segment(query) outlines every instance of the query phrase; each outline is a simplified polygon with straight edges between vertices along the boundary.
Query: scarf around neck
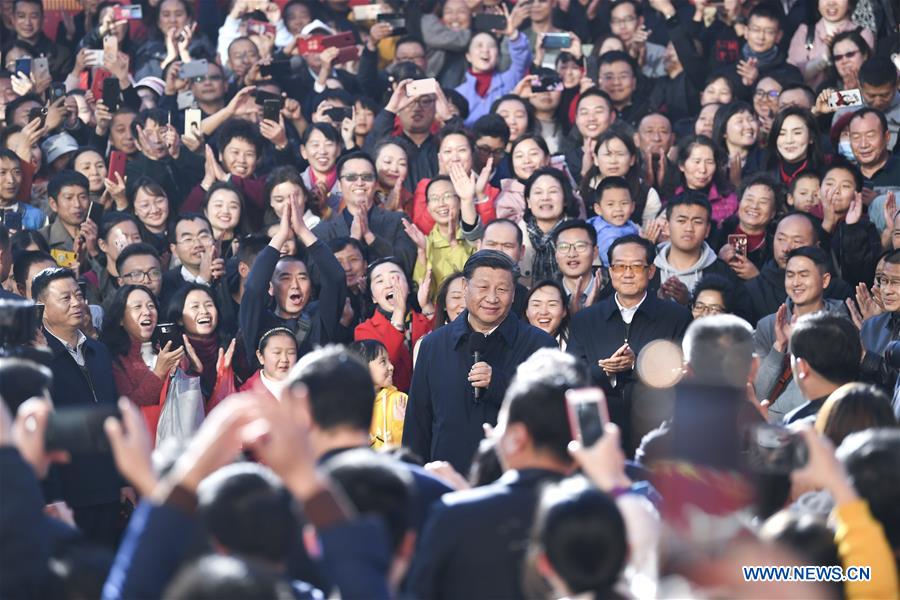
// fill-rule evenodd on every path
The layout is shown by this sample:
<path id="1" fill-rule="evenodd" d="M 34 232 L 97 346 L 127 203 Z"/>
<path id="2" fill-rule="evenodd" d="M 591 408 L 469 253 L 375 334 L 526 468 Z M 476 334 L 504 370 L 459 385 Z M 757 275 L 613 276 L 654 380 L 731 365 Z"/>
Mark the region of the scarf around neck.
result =
<path id="1" fill-rule="evenodd" d="M 492 80 L 494 75 L 494 70 L 480 73 L 475 73 L 471 68 L 467 71 L 475 78 L 476 83 L 475 88 L 476 93 L 481 97 L 486 97 L 490 89 Z"/>
<path id="2" fill-rule="evenodd" d="M 742 49 L 742 58 L 746 60 L 753 58 L 757 59 L 759 69 L 761 70 L 776 63 L 779 56 L 779 49 L 777 45 L 762 53 L 759 53 L 752 50 L 746 42 Z"/>

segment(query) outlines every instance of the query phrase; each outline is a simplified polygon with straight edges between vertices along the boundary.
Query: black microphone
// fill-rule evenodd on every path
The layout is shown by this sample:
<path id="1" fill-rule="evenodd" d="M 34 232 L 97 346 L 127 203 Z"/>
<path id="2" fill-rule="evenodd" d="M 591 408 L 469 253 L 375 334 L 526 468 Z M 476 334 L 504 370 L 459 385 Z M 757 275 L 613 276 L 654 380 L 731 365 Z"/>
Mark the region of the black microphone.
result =
<path id="1" fill-rule="evenodd" d="M 487 345 L 487 338 L 484 334 L 476 332 L 472 332 L 469 337 L 468 343 L 473 359 L 473 364 L 483 361 L 483 355 Z M 474 396 L 476 403 L 478 402 L 483 391 L 483 388 L 473 386 Z"/>

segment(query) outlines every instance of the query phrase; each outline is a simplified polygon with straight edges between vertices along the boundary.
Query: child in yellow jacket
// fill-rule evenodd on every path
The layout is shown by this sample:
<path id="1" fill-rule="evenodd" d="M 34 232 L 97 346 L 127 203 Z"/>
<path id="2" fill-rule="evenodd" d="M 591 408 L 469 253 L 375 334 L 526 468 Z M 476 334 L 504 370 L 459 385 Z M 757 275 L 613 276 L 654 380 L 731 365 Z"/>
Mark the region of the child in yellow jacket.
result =
<path id="1" fill-rule="evenodd" d="M 378 340 L 360 340 L 349 345 L 348 350 L 367 364 L 376 390 L 372 422 L 370 429 L 370 444 L 374 449 L 401 445 L 408 395 L 393 386 L 393 372 L 394 368 L 389 359 L 386 347 Z"/>

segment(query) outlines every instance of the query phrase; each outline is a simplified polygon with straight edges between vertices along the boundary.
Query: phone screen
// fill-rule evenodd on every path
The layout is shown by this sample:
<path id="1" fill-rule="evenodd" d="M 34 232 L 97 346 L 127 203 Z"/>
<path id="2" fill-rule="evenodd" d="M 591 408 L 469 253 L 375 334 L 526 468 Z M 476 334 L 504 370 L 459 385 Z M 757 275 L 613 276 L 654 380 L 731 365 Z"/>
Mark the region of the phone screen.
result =
<path id="1" fill-rule="evenodd" d="M 61 408 L 49 414 L 44 440 L 46 450 L 64 450 L 77 453 L 104 453 L 110 451 L 109 442 L 102 425 L 108 417 L 122 418 L 116 404 L 98 404 L 93 406 Z"/>
<path id="2" fill-rule="evenodd" d="M 584 388 L 566 391 L 567 410 L 573 439 L 580 441 L 583 446 L 588 447 L 594 445 L 603 435 L 604 424 L 609 421 L 605 396 L 601 388 Z"/>

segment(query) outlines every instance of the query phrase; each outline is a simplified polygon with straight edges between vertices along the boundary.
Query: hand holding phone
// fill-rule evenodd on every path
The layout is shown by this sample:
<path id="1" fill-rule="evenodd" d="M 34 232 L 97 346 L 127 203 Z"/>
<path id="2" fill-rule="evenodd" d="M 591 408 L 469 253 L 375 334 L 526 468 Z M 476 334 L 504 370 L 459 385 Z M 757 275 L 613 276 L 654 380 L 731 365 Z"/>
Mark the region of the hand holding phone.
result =
<path id="1" fill-rule="evenodd" d="M 183 341 L 181 329 L 176 323 L 158 323 L 154 333 L 154 339 L 160 349 L 164 348 L 167 342 L 171 342 L 170 350 L 174 350 L 183 346 Z"/>
<path id="2" fill-rule="evenodd" d="M 748 438 L 745 451 L 745 457 L 749 468 L 757 473 L 778 474 L 788 474 L 793 471 L 803 468 L 809 461 L 809 451 L 805 441 L 800 433 L 785 427 L 766 423 L 754 425 L 748 429 Z"/>
<path id="3" fill-rule="evenodd" d="M 609 418 L 605 393 L 599 388 L 580 388 L 566 391 L 566 402 L 571 432 L 573 440 L 579 441 L 583 447 L 593 446 L 603 435 L 604 425 L 609 422 Z"/>
<path id="4" fill-rule="evenodd" d="M 734 248 L 735 254 L 746 258 L 748 254 L 748 238 L 746 234 L 730 234 L 727 238 L 727 243 Z"/>
<path id="5" fill-rule="evenodd" d="M 406 87 L 407 97 L 413 97 L 437 93 L 437 83 L 435 78 L 428 78 L 411 81 Z"/>
<path id="6" fill-rule="evenodd" d="M 79 407 L 68 407 L 60 408 L 49 414 L 44 439 L 45 450 L 50 451 L 58 450 L 76 453 L 110 453 L 110 446 L 103 425 L 108 416 L 121 419 L 121 414 L 116 404 L 96 404 L 91 406 Z"/>

